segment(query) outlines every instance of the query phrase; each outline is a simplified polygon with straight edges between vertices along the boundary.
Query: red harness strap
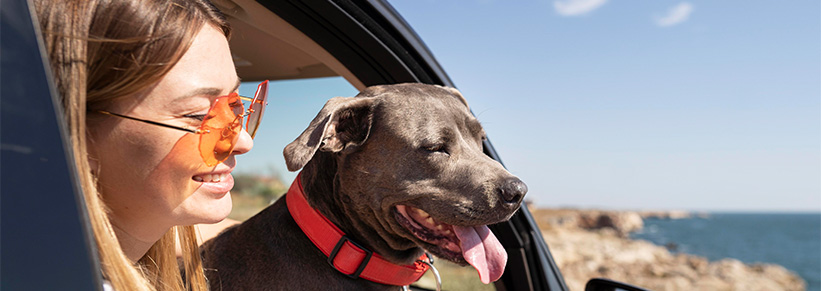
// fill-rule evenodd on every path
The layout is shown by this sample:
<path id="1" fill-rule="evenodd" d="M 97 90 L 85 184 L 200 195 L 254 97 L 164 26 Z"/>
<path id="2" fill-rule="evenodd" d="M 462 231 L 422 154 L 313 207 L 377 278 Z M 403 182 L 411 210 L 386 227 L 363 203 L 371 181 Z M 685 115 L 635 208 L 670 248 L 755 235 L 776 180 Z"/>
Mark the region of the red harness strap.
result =
<path id="1" fill-rule="evenodd" d="M 328 261 L 335 269 L 352 278 L 362 278 L 375 282 L 389 285 L 404 286 L 415 282 L 429 269 L 428 265 L 418 261 L 411 265 L 398 265 L 387 261 L 379 255 L 359 245 L 346 236 L 339 228 L 308 204 L 305 198 L 299 173 L 286 195 L 286 203 L 291 215 L 302 230 L 314 244 L 328 257 Z M 422 255 L 419 260 L 427 261 L 426 255 Z"/>

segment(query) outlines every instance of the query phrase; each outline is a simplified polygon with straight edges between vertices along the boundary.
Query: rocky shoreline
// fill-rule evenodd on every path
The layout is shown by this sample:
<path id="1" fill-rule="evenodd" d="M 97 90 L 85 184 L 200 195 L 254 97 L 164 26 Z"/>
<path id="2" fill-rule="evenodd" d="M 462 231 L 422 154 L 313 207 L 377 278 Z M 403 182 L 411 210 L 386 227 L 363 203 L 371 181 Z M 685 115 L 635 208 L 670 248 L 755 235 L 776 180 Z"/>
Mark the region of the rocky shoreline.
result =
<path id="1" fill-rule="evenodd" d="M 541 209 L 531 208 L 534 219 L 539 226 L 554 258 L 570 290 L 584 290 L 584 285 L 589 278 L 604 277 L 655 290 L 806 290 L 806 283 L 795 273 L 781 266 L 772 264 L 746 264 L 734 259 L 725 259 L 712 262 L 703 257 L 693 255 L 672 253 L 667 248 L 642 240 L 629 240 L 629 233 L 643 229 L 645 218 L 666 219 L 680 219 L 704 214 L 695 214 L 684 211 L 614 211 L 563 209 Z"/>

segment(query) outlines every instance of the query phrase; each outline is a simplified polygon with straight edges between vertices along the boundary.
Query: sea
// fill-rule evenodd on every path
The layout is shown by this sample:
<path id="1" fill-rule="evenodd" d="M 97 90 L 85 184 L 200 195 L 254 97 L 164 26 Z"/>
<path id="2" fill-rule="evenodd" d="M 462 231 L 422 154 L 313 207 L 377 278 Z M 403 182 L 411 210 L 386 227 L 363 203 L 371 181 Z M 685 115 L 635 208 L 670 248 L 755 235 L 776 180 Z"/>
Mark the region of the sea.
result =
<path id="1" fill-rule="evenodd" d="M 675 253 L 683 253 L 701 256 L 713 261 L 729 258 L 734 258 L 746 263 L 769 263 L 781 265 L 802 277 L 807 283 L 807 291 L 821 291 L 821 213 L 707 213 L 683 219 L 645 219 L 644 229 L 630 236 L 635 239 L 643 239 L 668 248 Z"/>

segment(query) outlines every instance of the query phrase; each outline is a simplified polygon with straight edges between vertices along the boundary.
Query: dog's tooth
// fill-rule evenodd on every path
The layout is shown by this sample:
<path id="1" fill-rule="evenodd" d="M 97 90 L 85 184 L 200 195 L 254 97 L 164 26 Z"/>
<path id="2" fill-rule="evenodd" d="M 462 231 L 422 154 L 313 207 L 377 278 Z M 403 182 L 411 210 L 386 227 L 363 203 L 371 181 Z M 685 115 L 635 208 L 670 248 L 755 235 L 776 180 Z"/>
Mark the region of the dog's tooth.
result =
<path id="1" fill-rule="evenodd" d="M 416 213 L 422 217 L 429 217 L 430 215 L 426 212 L 418 208 L 415 208 Z"/>
<path id="2" fill-rule="evenodd" d="M 427 223 L 432 226 L 436 224 L 433 218 L 429 216 L 428 216 L 426 220 L 424 221 Z"/>
<path id="3" fill-rule="evenodd" d="M 441 224 L 437 224 L 435 227 L 437 230 L 442 231 L 444 228 L 445 227 Z"/>

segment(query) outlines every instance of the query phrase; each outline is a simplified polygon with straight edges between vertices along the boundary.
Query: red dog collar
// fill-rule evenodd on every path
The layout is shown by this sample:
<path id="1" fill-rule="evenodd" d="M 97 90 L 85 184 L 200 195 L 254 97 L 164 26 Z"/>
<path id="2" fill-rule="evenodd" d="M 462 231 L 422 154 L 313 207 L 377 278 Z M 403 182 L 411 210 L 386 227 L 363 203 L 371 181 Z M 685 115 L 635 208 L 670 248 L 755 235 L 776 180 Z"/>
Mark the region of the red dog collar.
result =
<path id="1" fill-rule="evenodd" d="M 354 242 L 349 238 L 334 224 L 308 204 L 305 198 L 301 182 L 301 172 L 292 184 L 286 196 L 286 204 L 291 215 L 302 230 L 314 244 L 328 257 L 328 261 L 335 269 L 353 279 L 362 278 L 375 282 L 388 285 L 405 286 L 417 281 L 430 267 L 422 262 L 428 259 L 424 254 L 413 265 L 399 265 L 389 262 L 380 256 Z"/>

